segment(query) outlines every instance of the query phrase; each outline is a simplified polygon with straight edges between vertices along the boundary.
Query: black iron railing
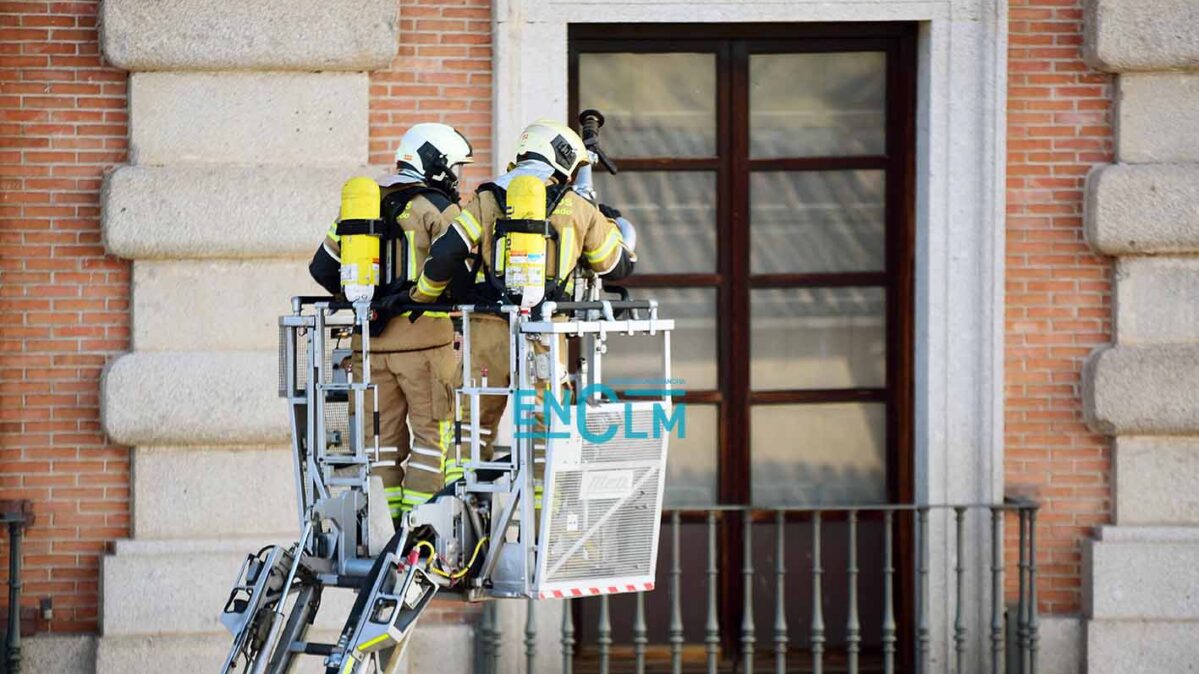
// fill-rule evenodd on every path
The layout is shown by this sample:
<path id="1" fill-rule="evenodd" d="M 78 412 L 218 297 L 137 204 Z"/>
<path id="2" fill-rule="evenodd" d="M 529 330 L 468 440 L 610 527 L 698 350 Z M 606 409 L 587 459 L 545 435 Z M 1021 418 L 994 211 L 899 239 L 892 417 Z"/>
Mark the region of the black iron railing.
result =
<path id="1" fill-rule="evenodd" d="M 563 674 L 634 672 L 706 673 L 873 672 L 1036 674 L 1039 630 L 1036 585 L 1036 502 L 1013 499 L 1002 504 L 921 505 L 883 505 L 807 508 L 759 508 L 725 506 L 669 511 L 663 524 L 657 593 L 648 596 L 656 605 L 657 630 L 650 625 L 646 594 L 573 600 L 592 603 L 585 612 L 568 605 L 563 613 L 560 644 Z M 522 642 L 504 635 L 494 605 L 485 609 L 478 635 L 484 673 L 502 674 L 500 652 L 519 644 L 524 648 L 524 672 L 537 672 L 536 602 L 530 601 Z M 931 601 L 929 579 L 936 567 L 939 587 L 953 594 Z M 741 577 L 734 602 L 741 610 L 729 610 L 729 575 Z M 788 572 L 787 557 L 807 568 L 806 577 Z M 1017 582 L 1007 585 L 1008 558 L 1016 565 Z M 774 536 L 768 548 L 754 546 L 754 537 Z M 1005 528 L 1015 524 L 1018 534 L 1005 542 Z M 684 528 L 692 527 L 687 550 L 681 543 Z M 797 581 L 807 601 L 795 601 Z M 614 609 L 618 611 L 620 630 L 613 631 Z M 933 623 L 945 626 L 945 632 L 933 635 Z M 795 524 L 807 540 L 795 541 Z M 704 540 L 703 550 L 696 549 L 699 529 Z M 739 568 L 725 568 L 731 559 L 739 559 Z M 934 641 L 943 657 L 931 657 Z M 721 624 L 731 616 L 737 621 L 735 626 Z M 729 547 L 738 548 L 739 555 L 726 554 Z M 685 577 L 685 567 L 698 577 Z"/>

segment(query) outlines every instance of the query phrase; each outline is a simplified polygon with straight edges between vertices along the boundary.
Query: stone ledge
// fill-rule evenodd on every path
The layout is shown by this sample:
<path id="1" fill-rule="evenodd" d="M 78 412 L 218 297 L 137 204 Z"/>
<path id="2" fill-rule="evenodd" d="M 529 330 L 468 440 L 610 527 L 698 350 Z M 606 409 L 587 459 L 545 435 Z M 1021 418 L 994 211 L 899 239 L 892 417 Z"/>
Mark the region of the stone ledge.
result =
<path id="1" fill-rule="evenodd" d="M 1194 671 L 1194 663 L 1199 660 L 1199 639 L 1194 638 L 1199 631 L 1199 622 L 1120 620 L 1089 621 L 1087 628 L 1087 674 L 1152 674 L 1177 673 Z"/>
<path id="2" fill-rule="evenodd" d="M 227 632 L 223 634 L 144 636 L 122 636 L 106 635 L 98 640 L 96 663 L 96 674 L 106 674 L 208 672 L 218 671 L 230 647 L 231 639 Z"/>
<path id="3" fill-rule="evenodd" d="M 1145 540 L 1093 540 L 1083 542 L 1083 577 L 1089 579 L 1084 584 L 1083 606 L 1085 614 L 1092 619 L 1183 620 L 1199 620 L 1199 556 L 1199 542 L 1192 540 L 1161 540 L 1152 536 Z M 1137 527 L 1117 527 L 1131 530 L 1135 537 Z"/>
<path id="4" fill-rule="evenodd" d="M 22 653 L 22 673 L 27 674 L 91 674 L 95 673 L 96 655 L 96 637 L 89 635 L 56 635 L 40 634 L 36 636 L 23 638 L 21 643 Z"/>
<path id="5" fill-rule="evenodd" d="M 368 155 L 368 76 L 364 73 L 306 73 L 256 72 L 172 73 L 135 73 L 130 76 L 129 94 L 130 132 L 130 160 L 132 164 L 167 165 L 190 163 L 277 164 L 290 171 L 305 167 L 365 163 Z"/>
<path id="6" fill-rule="evenodd" d="M 1108 255 L 1123 255 L 1157 253 L 1199 253 L 1199 164 L 1125 165 L 1101 165 L 1090 172 L 1086 186 L 1085 219 L 1086 236 L 1093 250 Z"/>
<path id="7" fill-rule="evenodd" d="M 278 316 L 290 312 L 289 300 L 292 296 L 327 294 L 308 276 L 308 258 L 287 260 L 138 261 L 133 264 L 132 300 L 132 344 L 137 351 L 209 351 L 266 350 L 278 348 Z M 310 242 L 313 251 L 319 243 L 317 238 Z"/>
<path id="8" fill-rule="evenodd" d="M 1118 525 L 1199 525 L 1199 437 L 1145 436 L 1120 436 L 1115 439 L 1114 457 L 1115 463 L 1115 520 Z"/>
<path id="9" fill-rule="evenodd" d="M 1115 291 L 1116 340 L 1122 347 L 1151 343 L 1199 343 L 1199 257 L 1123 257 L 1117 261 Z"/>
<path id="10" fill-rule="evenodd" d="M 266 536 L 297 527 L 295 482 L 291 454 L 288 448 L 209 448 L 139 447 L 134 450 L 133 519 L 133 535 L 139 538 L 189 538 L 215 535 Z"/>
<path id="11" fill-rule="evenodd" d="M 243 560 L 269 543 L 292 543 L 293 539 L 264 540 L 240 539 L 242 547 L 235 549 L 230 541 L 216 541 L 207 550 L 200 540 L 191 547 L 165 553 L 139 553 L 129 546 L 103 558 L 101 569 L 104 597 L 102 611 L 104 636 L 148 636 L 172 634 L 204 635 L 209 634 L 225 636 L 226 631 L 219 621 L 220 614 Z M 318 629 L 339 630 L 354 600 L 353 591 L 331 588 L 323 593 L 321 610 L 315 624 Z M 198 668 L 190 671 L 205 671 L 209 668 Z"/>
<path id="12" fill-rule="evenodd" d="M 1086 8 L 1086 31 L 1084 53 L 1089 63 L 1098 69 L 1113 72 L 1199 68 L 1199 34 L 1193 28 L 1199 24 L 1199 4 L 1191 0 L 1090 0 L 1084 4 Z"/>
<path id="13" fill-rule="evenodd" d="M 105 58 L 118 67 L 130 71 L 173 70 L 369 70 L 387 67 L 395 55 L 398 42 L 398 14 L 395 0 L 258 0 L 252 3 L 225 3 L 200 0 L 147 1 L 143 0 L 105 0 L 100 6 L 100 40 Z"/>
<path id="14" fill-rule="evenodd" d="M 217 165 L 183 166 L 122 166 L 106 176 L 102 193 L 102 220 L 105 245 L 111 254 L 132 259 L 185 258 L 233 258 L 310 257 L 337 213 L 341 183 L 355 175 L 376 175 L 375 169 L 351 163 L 329 167 L 307 166 L 300 170 L 293 167 Z"/>
<path id="15" fill-rule="evenodd" d="M 1129 73 L 1118 78 L 1116 101 L 1116 156 L 1119 161 L 1129 163 L 1199 162 L 1199 135 L 1193 132 L 1199 125 L 1199 73 Z"/>
<path id="16" fill-rule="evenodd" d="M 1134 434 L 1154 435 L 1171 434 L 1199 434 L 1199 391 L 1194 384 L 1199 378 L 1199 345 L 1179 344 L 1129 347 L 1118 346 L 1099 350 L 1091 356 L 1083 372 L 1084 410 L 1087 422 L 1095 432 L 1111 435 Z"/>
<path id="17" fill-rule="evenodd" d="M 1080 617 L 1063 615 L 1047 615 L 1040 616 L 1039 639 L 1039 659 L 1037 671 L 1043 674 L 1084 674 L 1085 651 L 1084 644 L 1084 622 Z"/>
<path id="18" fill-rule="evenodd" d="M 102 425 L 114 442 L 126 445 L 168 445 L 191 446 L 220 445 L 280 445 L 289 442 L 289 427 L 285 400 L 278 398 L 277 357 L 276 352 L 135 352 L 120 357 L 105 370 L 101 385 Z"/>

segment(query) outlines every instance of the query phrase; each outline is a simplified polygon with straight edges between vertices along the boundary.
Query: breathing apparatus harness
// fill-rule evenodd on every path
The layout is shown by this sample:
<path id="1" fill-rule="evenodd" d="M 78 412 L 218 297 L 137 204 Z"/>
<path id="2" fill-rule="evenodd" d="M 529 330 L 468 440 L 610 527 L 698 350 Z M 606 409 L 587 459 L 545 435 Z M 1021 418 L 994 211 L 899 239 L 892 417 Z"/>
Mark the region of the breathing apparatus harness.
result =
<path id="1" fill-rule="evenodd" d="M 444 192 L 434 187 L 416 184 L 399 188 L 382 197 L 378 183 L 371 178 L 357 177 L 348 180 L 343 186 L 340 215 L 336 231 L 341 239 L 341 284 L 347 300 L 351 302 L 374 299 L 376 292 L 383 298 L 405 293 L 415 280 L 407 271 L 412 267 L 412 240 L 398 224 L 398 219 L 415 197 L 423 195 L 435 202 L 450 199 Z M 372 336 L 380 335 L 392 316 L 379 314 L 371 322 Z"/>

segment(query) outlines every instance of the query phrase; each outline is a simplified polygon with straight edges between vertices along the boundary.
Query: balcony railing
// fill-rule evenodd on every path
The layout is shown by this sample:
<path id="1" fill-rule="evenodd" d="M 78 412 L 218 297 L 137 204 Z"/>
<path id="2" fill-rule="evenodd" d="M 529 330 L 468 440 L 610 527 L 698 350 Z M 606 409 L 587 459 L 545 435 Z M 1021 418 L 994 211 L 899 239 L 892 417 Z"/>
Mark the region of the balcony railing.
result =
<path id="1" fill-rule="evenodd" d="M 766 509 L 732 506 L 666 512 L 658 563 L 657 617 L 668 623 L 654 635 L 649 625 L 646 592 L 628 598 L 604 596 L 570 601 L 593 602 L 585 612 L 567 603 L 562 613 L 559 657 L 562 674 L 633 672 L 709 673 L 874 672 L 1036 674 L 1038 635 L 1036 540 L 1037 503 L 1011 500 L 1002 504 L 916 505 Z M 484 674 L 545 671 L 546 653 L 538 653 L 537 603 L 530 600 L 523 635 L 503 634 L 494 601 L 485 608 L 477 637 Z M 500 668 L 502 650 L 523 648 L 524 666 Z M 613 629 L 614 606 L 621 601 L 630 613 L 617 616 L 625 636 L 618 640 Z M 691 526 L 690 543 L 701 534 L 706 550 L 681 545 L 681 533 Z M 728 586 L 737 585 L 740 610 L 730 610 Z M 793 583 L 808 584 L 800 589 L 810 601 L 795 602 Z M 806 570 L 793 574 L 786 566 L 789 550 L 793 560 Z M 740 557 L 740 569 L 722 568 L 721 561 Z M 752 540 L 765 534 L 769 539 L 765 554 Z M 737 626 L 722 625 L 722 616 L 736 615 Z M 769 629 L 760 624 L 764 609 L 771 618 Z M 737 546 L 740 555 L 725 554 L 730 542 Z M 936 601 L 930 596 L 930 576 L 938 590 Z M 1013 563 L 1017 571 L 1015 581 L 1005 576 Z M 797 527 L 808 540 L 794 541 Z M 686 566 L 701 577 L 685 577 Z M 690 642 L 685 636 L 687 622 L 692 625 Z M 699 616 L 702 611 L 702 638 L 698 638 Z M 804 560 L 794 560 L 797 544 Z"/>

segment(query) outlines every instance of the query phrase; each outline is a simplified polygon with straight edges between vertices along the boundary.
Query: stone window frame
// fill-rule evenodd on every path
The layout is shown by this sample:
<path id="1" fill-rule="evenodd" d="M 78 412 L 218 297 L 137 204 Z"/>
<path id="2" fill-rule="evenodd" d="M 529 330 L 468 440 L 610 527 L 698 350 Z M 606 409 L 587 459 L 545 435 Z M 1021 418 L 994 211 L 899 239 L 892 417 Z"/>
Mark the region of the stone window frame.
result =
<path id="1" fill-rule="evenodd" d="M 522 125 L 537 117 L 565 118 L 568 106 L 567 26 L 571 23 L 645 22 L 649 23 L 919 21 L 916 134 L 916 279 L 914 429 L 917 501 L 931 503 L 996 501 L 1003 497 L 1003 305 L 1006 64 L 1007 34 L 1006 4 L 997 0 L 850 0 L 834 3 L 768 1 L 663 3 L 648 0 L 498 0 L 494 12 L 494 123 L 495 171 L 504 169 Z"/>

